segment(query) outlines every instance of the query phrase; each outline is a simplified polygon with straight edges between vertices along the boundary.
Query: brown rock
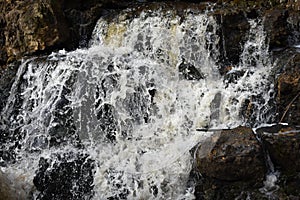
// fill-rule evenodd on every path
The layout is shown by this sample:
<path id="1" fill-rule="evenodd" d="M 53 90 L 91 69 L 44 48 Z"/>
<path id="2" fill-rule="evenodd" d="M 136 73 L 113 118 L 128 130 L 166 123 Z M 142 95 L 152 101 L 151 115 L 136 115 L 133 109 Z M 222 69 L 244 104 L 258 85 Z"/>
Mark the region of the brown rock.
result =
<path id="1" fill-rule="evenodd" d="M 232 181 L 243 180 L 254 180 L 258 181 L 263 180 L 266 169 L 265 168 L 264 158 L 262 149 L 259 143 L 256 139 L 251 129 L 244 127 L 238 127 L 234 129 L 215 132 L 208 140 L 201 144 L 197 152 L 197 169 L 202 175 L 220 180 Z"/>
<path id="2" fill-rule="evenodd" d="M 21 1 L 11 3 L 12 8 L 6 7 L 7 11 L 5 15 L 6 27 L 4 32 L 5 38 L 5 43 L 8 60 L 14 60 L 19 58 L 25 54 L 31 54 L 35 52 L 44 50 L 50 47 L 61 44 L 68 38 L 68 30 L 66 29 L 67 25 L 63 18 L 58 18 L 63 15 L 58 12 L 59 6 L 53 1 L 42 0 L 38 0 L 33 2 Z"/>
<path id="3" fill-rule="evenodd" d="M 290 55 L 292 56 L 288 58 L 287 63 L 285 63 L 285 68 L 282 69 L 282 73 L 278 76 L 276 81 L 277 83 L 277 94 L 276 98 L 277 106 L 277 110 L 279 121 L 288 123 L 291 125 L 299 125 L 300 119 L 300 53 Z"/>
<path id="4" fill-rule="evenodd" d="M 265 18 L 264 23 L 265 30 L 267 34 L 270 41 L 270 48 L 275 48 L 284 47 L 288 46 L 288 37 L 289 33 L 287 20 L 288 16 L 288 12 L 286 10 L 282 9 L 271 9 L 273 10 L 268 10 L 264 15 Z"/>
<path id="5" fill-rule="evenodd" d="M 216 200 L 231 199 L 246 199 L 250 197 L 253 199 L 269 199 L 259 192 L 259 188 L 263 187 L 263 182 L 266 170 L 262 148 L 251 129 L 246 127 L 237 127 L 237 128 L 230 130 L 217 131 L 207 140 L 202 143 L 196 151 L 196 160 L 197 166 L 191 176 L 196 182 L 195 193 L 196 199 Z M 193 174 L 201 173 L 201 179 L 195 179 L 196 175 Z"/>
<path id="6" fill-rule="evenodd" d="M 26 199 L 26 195 L 25 191 L 21 188 L 19 187 L 15 187 L 15 183 L 14 183 L 7 178 L 4 173 L 0 170 L 0 200 L 19 200 Z"/>
<path id="7" fill-rule="evenodd" d="M 258 129 L 257 132 L 260 136 L 265 146 L 268 151 L 272 161 L 275 165 L 275 167 L 279 167 L 282 173 L 287 175 L 294 174 L 300 171 L 300 128 L 298 127 L 279 125 L 274 126 L 270 127 L 266 127 Z"/>

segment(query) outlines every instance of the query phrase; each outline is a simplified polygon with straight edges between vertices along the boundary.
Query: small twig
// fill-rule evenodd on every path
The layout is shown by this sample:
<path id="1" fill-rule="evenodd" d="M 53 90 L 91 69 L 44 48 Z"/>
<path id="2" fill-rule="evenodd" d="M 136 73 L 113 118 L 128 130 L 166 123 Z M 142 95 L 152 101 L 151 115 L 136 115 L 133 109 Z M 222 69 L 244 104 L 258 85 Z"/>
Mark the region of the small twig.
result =
<path id="1" fill-rule="evenodd" d="M 295 100 L 299 97 L 300 93 L 300 91 L 292 100 L 287 106 L 281 118 L 279 123 L 281 123 L 283 120 L 286 114 Z"/>

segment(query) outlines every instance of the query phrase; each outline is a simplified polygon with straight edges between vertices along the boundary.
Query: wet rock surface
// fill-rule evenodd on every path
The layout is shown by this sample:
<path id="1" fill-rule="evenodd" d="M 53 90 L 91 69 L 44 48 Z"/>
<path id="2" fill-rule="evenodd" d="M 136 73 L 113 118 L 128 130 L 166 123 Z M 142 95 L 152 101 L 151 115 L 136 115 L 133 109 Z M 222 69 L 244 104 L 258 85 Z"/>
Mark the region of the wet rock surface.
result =
<path id="1" fill-rule="evenodd" d="M 88 158 L 87 154 L 70 152 L 62 154 L 52 155 L 50 159 L 46 158 L 41 158 L 39 162 L 39 167 L 33 180 L 34 185 L 38 191 L 37 194 L 37 199 L 43 200 L 54 199 L 60 200 L 71 199 L 77 200 L 84 199 L 90 199 L 93 195 L 93 181 L 94 169 L 95 165 L 94 161 Z"/>
<path id="2" fill-rule="evenodd" d="M 293 126 L 282 127 L 272 131 L 260 129 L 263 133 L 261 137 L 264 144 L 268 150 L 276 168 L 282 172 L 278 183 L 281 188 L 279 192 L 283 199 L 299 199 L 299 150 L 300 92 L 300 56 L 297 50 L 287 53 L 289 46 L 300 43 L 300 31 L 299 2 L 293 1 L 216 1 L 209 2 L 218 2 L 221 8 L 215 7 L 216 9 L 212 14 L 216 16 L 220 24 L 219 34 L 221 39 L 219 44 L 222 54 L 220 58 L 220 72 L 229 83 L 234 82 L 244 75 L 243 71 L 226 74 L 226 66 L 238 64 L 243 45 L 250 26 L 247 20 L 265 16 L 264 24 L 266 33 L 270 41 L 270 49 L 276 51 L 280 48 L 279 54 L 284 51 L 284 62 L 279 60 L 278 69 L 274 74 L 276 85 L 276 94 L 277 122 L 287 122 Z M 92 0 L 84 1 L 80 0 L 72 1 L 68 0 L 60 1 L 51 0 L 19 1 L 8 0 L 0 2 L 0 66 L 2 66 L 0 76 L 0 110 L 2 110 L 9 93 L 18 65 L 6 65 L 26 55 L 38 55 L 62 48 L 73 49 L 79 46 L 86 46 L 94 26 L 99 17 L 148 1 L 102 1 Z M 200 146 L 197 152 L 197 168 L 195 174 L 202 173 L 198 178 L 193 177 L 197 183 L 195 195 L 199 199 L 262 199 L 268 198 L 258 190 L 262 187 L 266 169 L 261 147 L 250 128 L 240 127 L 239 128 L 215 133 L 210 139 Z M 74 199 L 91 198 L 92 194 L 93 170 L 94 163 L 84 155 L 55 155 L 53 160 L 42 158 L 34 182 L 39 192 L 38 199 Z M 194 66 L 187 64 L 178 66 L 183 79 L 192 80 L 199 80 L 203 78 L 203 74 Z M 64 124 L 68 124 L 72 119 L 67 119 L 57 111 L 57 117 L 60 125 L 53 130 L 53 145 L 61 141 L 60 132 L 64 132 Z M 14 150 L 18 145 L 17 141 L 11 147 L 6 149 L 1 146 L 0 157 L 6 162 L 14 159 Z M 16 141 L 20 139 L 18 133 L 12 134 L 1 128 L 0 146 L 10 140 Z M 72 112 L 65 109 L 68 102 L 62 102 L 61 106 L 56 109 L 62 113 Z M 112 115 L 112 108 L 104 108 L 102 112 L 108 115 Z M 111 123 L 104 118 L 100 112 L 99 117 L 100 121 Z M 115 140 L 115 134 L 108 134 L 108 139 Z M 73 127 L 69 127 L 70 136 L 74 131 Z M 186 1 L 193 3 L 197 3 L 205 1 Z M 246 103 L 247 110 L 252 102 Z M 213 118 L 219 118 L 217 111 Z M 217 96 L 214 104 L 219 104 Z M 108 133 L 113 133 L 113 128 Z"/>
<path id="3" fill-rule="evenodd" d="M 269 44 L 271 49 L 285 48 L 293 45 L 299 43 L 300 39 L 299 30 L 299 11 L 294 11 L 294 10 L 274 8 L 274 9 L 267 10 L 264 14 L 265 19 L 264 21 L 264 25 L 266 33 L 267 34 L 270 41 Z"/>
<path id="4" fill-rule="evenodd" d="M 9 0 L 0 2 L 0 8 L 1 12 L 0 17 L 0 65 L 4 65 L 15 60 L 20 58 L 25 55 L 40 54 L 44 52 L 51 52 L 51 51 L 64 48 L 69 49 L 74 49 L 80 46 L 86 46 L 95 24 L 99 17 L 108 13 L 112 9 L 116 10 L 127 7 L 129 3 L 135 1 L 121 1 L 123 2 L 101 0 L 97 1 L 93 0 L 84 1 L 80 0 L 73 1 L 65 0 L 62 1 L 50 0 L 20 1 Z"/>
<path id="5" fill-rule="evenodd" d="M 130 7 L 144 6 L 158 1 L 150 1 L 128 0 L 124 1 L 90 0 L 86 1 L 78 0 L 74 1 L 66 0 L 62 1 L 50 0 L 36 0 L 32 2 L 7 0 L 0 2 L 0 8 L 1 12 L 0 17 L 0 64 L 2 65 L 20 58 L 25 55 L 37 54 L 63 48 L 69 49 L 73 49 L 79 46 L 86 46 L 98 17 Z M 223 50 L 222 60 L 227 63 L 232 63 L 236 64 L 238 61 L 238 56 L 241 52 L 241 47 L 245 41 L 245 36 L 249 28 L 248 19 L 263 16 L 266 18 L 265 23 L 267 33 L 270 39 L 271 48 L 282 47 L 299 42 L 300 37 L 299 30 L 299 11 L 300 7 L 298 2 L 290 1 L 235 1 L 231 0 L 225 1 L 187 1 L 176 3 L 178 8 L 184 7 L 188 7 L 186 4 L 193 3 L 189 6 L 193 8 L 202 9 L 196 4 L 211 3 L 217 3 L 212 7 L 216 10 L 212 13 L 219 19 L 221 26 L 219 32 L 221 36 L 220 46 Z M 206 5 L 201 7 L 206 10 Z"/>
<path id="6" fill-rule="evenodd" d="M 197 199 L 259 199 L 299 199 L 299 194 L 300 190 L 297 186 L 300 182 L 300 152 L 299 148 L 300 136 L 300 130 L 299 126 L 292 126 L 280 124 L 273 124 L 275 125 L 258 128 L 255 132 L 259 140 L 256 139 L 251 129 L 243 127 L 239 127 L 231 130 L 225 130 L 216 132 L 209 138 L 200 144 L 196 151 L 196 165 L 189 178 L 196 183 L 195 194 Z M 274 164 L 275 169 L 271 169 L 266 167 Z M 273 177 L 266 177 L 272 171 Z M 268 154 L 272 163 L 268 163 Z"/>
<path id="7" fill-rule="evenodd" d="M 300 129 L 299 127 L 284 125 L 278 124 L 280 125 L 275 125 L 270 127 L 266 127 L 258 129 L 257 132 L 263 143 L 268 151 L 271 158 L 275 166 L 283 173 L 292 175 L 300 172 Z"/>
<path id="8" fill-rule="evenodd" d="M 287 62 L 282 70 L 282 73 L 278 76 L 277 80 L 277 95 L 276 97 L 278 117 L 280 122 L 286 122 L 292 125 L 299 125 L 300 117 L 300 54 L 298 53 L 291 56 L 289 61 Z"/>
<path id="9" fill-rule="evenodd" d="M 226 65 L 234 65 L 238 64 L 243 45 L 247 39 L 246 37 L 248 31 L 250 27 L 250 25 L 246 16 L 243 11 L 240 11 L 236 13 L 235 12 L 231 13 L 232 12 L 216 14 L 219 18 L 221 26 L 220 34 L 221 36 L 220 47 L 222 52 L 221 57 L 222 62 Z"/>
<path id="10" fill-rule="evenodd" d="M 196 151 L 197 173 L 199 173 L 201 177 L 197 182 L 196 190 L 195 194 L 198 199 L 233 199 L 240 196 L 242 197 L 253 191 L 255 193 L 262 185 L 266 170 L 266 166 L 264 160 L 263 150 L 252 131 L 252 129 L 244 127 L 238 127 L 231 130 L 216 131 L 212 136 L 202 143 Z"/>
<path id="11" fill-rule="evenodd" d="M 3 173 L 0 169 L 0 199 L 3 200 L 12 200 L 25 199 L 26 197 L 26 192 L 20 187 L 16 186 L 16 183 L 14 183 L 10 180 L 8 178 L 5 173 Z"/>
<path id="12" fill-rule="evenodd" d="M 300 149 L 299 151 L 300 143 L 300 128 L 296 126 L 292 126 L 280 124 L 276 124 L 268 127 L 263 127 L 256 130 L 257 134 L 261 139 L 264 146 L 267 151 L 276 170 L 280 172 L 278 180 L 276 183 L 279 187 L 277 191 L 274 192 L 273 196 L 280 196 L 284 199 L 299 199 L 300 189 L 295 185 L 299 185 L 300 181 L 300 162 L 299 164 L 300 156 Z"/>
<path id="13" fill-rule="evenodd" d="M 17 67 L 14 65 L 18 64 L 16 63 L 8 66 L 7 68 L 0 72 L 0 108 L 0 112 L 1 112 L 5 105 L 7 99 L 9 95 L 10 90 L 12 86 L 15 76 L 17 72 Z"/>
<path id="14" fill-rule="evenodd" d="M 196 67 L 189 63 L 187 63 L 184 59 L 181 64 L 178 67 L 179 73 L 179 77 L 180 79 L 193 80 L 200 80 L 204 78 L 204 76 L 200 71 L 200 70 L 196 68 Z"/>

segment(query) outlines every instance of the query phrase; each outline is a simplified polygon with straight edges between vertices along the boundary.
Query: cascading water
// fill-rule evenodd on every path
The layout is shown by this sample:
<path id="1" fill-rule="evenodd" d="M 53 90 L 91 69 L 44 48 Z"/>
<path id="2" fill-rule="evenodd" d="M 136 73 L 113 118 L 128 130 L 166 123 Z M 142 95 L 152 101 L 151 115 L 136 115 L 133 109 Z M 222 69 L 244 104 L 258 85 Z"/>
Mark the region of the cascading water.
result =
<path id="1" fill-rule="evenodd" d="M 2 115 L 7 124 L 3 129 L 7 129 L 12 134 L 17 132 L 22 139 L 14 150 L 15 162 L 7 165 L 3 170 L 17 179 L 21 176 L 27 191 L 31 190 L 33 180 L 41 158 L 55 160 L 55 155 L 61 155 L 67 152 L 81 152 L 94 162 L 93 199 L 194 199 L 193 185 L 187 185 L 193 159 L 188 151 L 211 133 L 196 132 L 196 128 L 228 128 L 249 123 L 240 113 L 246 101 L 251 101 L 251 105 L 255 107 L 255 112 L 251 113 L 252 124 L 268 122 L 268 102 L 271 97 L 272 85 L 269 84 L 268 75 L 271 69 L 271 64 L 268 58 L 263 27 L 260 22 L 252 20 L 248 40 L 245 44 L 239 66 L 235 66 L 228 74 L 228 78 L 223 81 L 218 69 L 217 61 L 219 54 L 218 46 L 220 38 L 217 33 L 218 25 L 214 17 L 208 14 L 195 13 L 188 10 L 180 16 L 174 11 L 145 11 L 129 19 L 126 12 L 119 15 L 111 22 L 100 18 L 95 28 L 89 48 L 68 52 L 62 51 L 52 54 L 46 58 L 34 58 L 23 62 L 20 67 L 8 101 Z M 7 150 L 16 144 L 7 143 Z M 39 198 L 39 194 L 35 191 L 34 198 Z"/>

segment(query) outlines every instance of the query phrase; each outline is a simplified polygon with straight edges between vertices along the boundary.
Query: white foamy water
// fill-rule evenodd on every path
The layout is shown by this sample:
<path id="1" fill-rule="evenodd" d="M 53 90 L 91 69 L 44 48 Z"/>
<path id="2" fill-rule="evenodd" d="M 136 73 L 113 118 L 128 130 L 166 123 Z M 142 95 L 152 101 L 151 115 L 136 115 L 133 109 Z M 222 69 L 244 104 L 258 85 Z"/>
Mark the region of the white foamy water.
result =
<path id="1" fill-rule="evenodd" d="M 50 55 L 47 59 L 35 59 L 24 61 L 20 68 L 6 107 L 3 114 L 10 123 L 10 131 L 18 130 L 25 136 L 17 150 L 17 162 L 2 169 L 16 177 L 22 177 L 27 191 L 33 186 L 32 180 L 38 167 L 39 157 L 50 158 L 52 154 L 76 150 L 71 139 L 62 146 L 56 147 L 51 145 L 51 136 L 78 135 L 85 146 L 84 150 L 96 164 L 94 179 L 94 199 L 106 199 L 110 197 L 133 199 L 194 199 L 193 186 L 188 187 L 187 183 L 193 159 L 188 151 L 211 134 L 210 133 L 196 132 L 196 128 L 227 128 L 245 124 L 246 120 L 241 115 L 241 109 L 247 99 L 256 107 L 251 117 L 259 122 L 265 121 L 265 113 L 272 88 L 269 84 L 268 74 L 271 69 L 267 56 L 267 48 L 263 28 L 259 22 L 250 21 L 251 28 L 248 41 L 245 45 L 239 66 L 235 66 L 229 74 L 241 69 L 244 74 L 233 83 L 223 82 L 216 63 L 219 53 L 217 46 L 220 38 L 217 34 L 218 25 L 214 17 L 187 11 L 182 17 L 171 11 L 148 11 L 128 20 L 124 13 L 117 16 L 113 23 L 101 18 L 95 28 L 90 47 L 70 52 L 61 51 Z M 184 60 L 192 65 L 205 76 L 202 80 L 187 80 L 180 78 L 178 67 Z M 265 101 L 256 102 L 257 95 Z M 66 127 L 73 130 L 66 134 Z"/>

